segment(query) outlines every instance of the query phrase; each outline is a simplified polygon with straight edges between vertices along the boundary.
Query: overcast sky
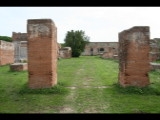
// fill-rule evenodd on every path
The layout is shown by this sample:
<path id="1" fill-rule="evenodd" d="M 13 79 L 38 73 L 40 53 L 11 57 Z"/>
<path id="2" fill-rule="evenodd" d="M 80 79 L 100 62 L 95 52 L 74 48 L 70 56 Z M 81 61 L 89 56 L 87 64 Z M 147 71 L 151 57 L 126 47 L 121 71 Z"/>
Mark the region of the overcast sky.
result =
<path id="1" fill-rule="evenodd" d="M 27 33 L 27 20 L 30 19 L 40 19 L 47 18 L 52 19 L 57 27 L 57 41 L 60 43 L 64 43 L 64 39 L 66 35 L 67 31 L 76 30 L 82 30 L 86 33 L 84 34 L 90 37 L 90 42 L 118 42 L 118 33 L 126 29 L 128 29 L 134 26 L 149 26 L 150 28 L 150 38 L 160 38 L 160 7 L 0 7 L 0 36 L 12 36 L 12 32 L 16 32 Z"/>

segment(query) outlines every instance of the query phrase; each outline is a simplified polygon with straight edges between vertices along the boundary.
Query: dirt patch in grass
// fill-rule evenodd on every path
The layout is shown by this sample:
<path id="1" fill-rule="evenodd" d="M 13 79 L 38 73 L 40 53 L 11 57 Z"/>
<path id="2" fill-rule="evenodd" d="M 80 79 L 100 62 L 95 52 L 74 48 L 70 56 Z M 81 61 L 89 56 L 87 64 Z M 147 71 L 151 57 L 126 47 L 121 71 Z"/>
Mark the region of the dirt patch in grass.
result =
<path id="1" fill-rule="evenodd" d="M 60 108 L 60 113 L 75 113 L 75 111 L 71 108 L 67 106 L 66 107 L 62 106 L 64 107 Z"/>
<path id="2" fill-rule="evenodd" d="M 91 86 L 86 85 L 82 86 L 78 86 L 80 87 L 75 86 L 65 87 L 73 90 L 75 89 L 82 88 L 96 88 L 100 89 L 111 88 L 111 86 Z"/>

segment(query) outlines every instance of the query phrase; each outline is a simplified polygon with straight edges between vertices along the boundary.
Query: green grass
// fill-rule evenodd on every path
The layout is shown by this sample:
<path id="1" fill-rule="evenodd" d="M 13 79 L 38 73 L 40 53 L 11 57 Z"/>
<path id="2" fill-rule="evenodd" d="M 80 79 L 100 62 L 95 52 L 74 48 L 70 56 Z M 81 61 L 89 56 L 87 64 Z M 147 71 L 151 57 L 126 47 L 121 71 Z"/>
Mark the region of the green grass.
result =
<path id="1" fill-rule="evenodd" d="M 160 70 L 150 71 L 149 75 L 150 79 L 150 85 L 142 88 L 134 87 L 128 87 L 124 88 L 117 84 L 118 80 L 118 61 L 111 59 L 103 59 L 97 56 L 81 56 L 78 58 L 62 59 L 58 60 L 58 67 L 57 71 L 58 77 L 58 84 L 50 88 L 40 89 L 32 90 L 34 89 L 29 89 L 27 84 L 28 80 L 28 75 L 27 71 L 15 72 L 9 70 L 9 65 L 0 66 L 0 113 L 160 113 L 160 106 L 159 102 L 160 98 Z"/>

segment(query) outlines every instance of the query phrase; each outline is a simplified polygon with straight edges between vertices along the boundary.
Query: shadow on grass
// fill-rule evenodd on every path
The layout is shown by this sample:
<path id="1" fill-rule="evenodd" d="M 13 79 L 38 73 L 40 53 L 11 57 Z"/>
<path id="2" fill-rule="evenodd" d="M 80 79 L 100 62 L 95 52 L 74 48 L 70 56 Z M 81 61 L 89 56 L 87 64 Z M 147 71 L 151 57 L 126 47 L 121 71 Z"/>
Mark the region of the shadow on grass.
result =
<path id="1" fill-rule="evenodd" d="M 69 92 L 67 88 L 63 87 L 63 83 L 59 83 L 56 85 L 50 88 L 46 88 L 34 89 L 29 88 L 27 83 L 23 85 L 19 92 L 19 94 L 67 94 Z"/>
<path id="2" fill-rule="evenodd" d="M 158 95 L 159 97 L 160 93 L 160 90 L 158 86 L 156 85 L 150 84 L 149 86 L 143 87 L 142 88 L 133 86 L 123 87 L 117 83 L 115 84 L 113 84 L 113 89 L 117 92 L 123 94 L 132 94 L 147 95 Z"/>

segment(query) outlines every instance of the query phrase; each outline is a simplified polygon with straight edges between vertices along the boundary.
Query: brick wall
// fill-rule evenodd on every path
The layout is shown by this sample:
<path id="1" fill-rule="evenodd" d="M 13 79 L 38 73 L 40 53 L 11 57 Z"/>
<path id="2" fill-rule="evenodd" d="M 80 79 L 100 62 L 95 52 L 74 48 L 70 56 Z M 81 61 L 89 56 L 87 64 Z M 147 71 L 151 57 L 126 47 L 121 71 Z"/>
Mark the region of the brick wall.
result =
<path id="1" fill-rule="evenodd" d="M 12 32 L 12 41 L 27 41 L 27 33 L 23 33 L 19 32 L 18 33 L 14 32 Z"/>
<path id="2" fill-rule="evenodd" d="M 0 65 L 4 65 L 14 63 L 14 47 L 13 43 L 4 41 L 2 40 L 0 40 Z"/>
<path id="3" fill-rule="evenodd" d="M 28 42 L 27 37 L 27 33 L 23 33 L 19 32 L 18 33 L 16 32 L 12 32 L 12 40 L 14 44 L 15 50 L 15 54 L 14 58 L 15 56 L 15 61 L 13 62 L 21 62 L 22 60 L 26 60 L 27 62 L 27 40 Z"/>
<path id="4" fill-rule="evenodd" d="M 82 55 L 90 55 L 88 56 L 93 55 L 100 55 L 101 54 L 102 56 L 103 53 L 107 53 L 107 57 L 109 54 L 114 54 L 113 53 L 112 51 L 110 51 L 110 49 L 114 49 L 114 52 L 116 54 L 118 54 L 118 44 L 120 43 L 116 42 L 89 42 L 85 47 L 84 52 L 82 52 Z M 102 48 L 104 51 L 101 51 Z M 112 53 L 109 53 L 111 52 L 112 52 Z"/>
<path id="5" fill-rule="evenodd" d="M 34 89 L 39 88 L 47 88 L 51 87 L 56 84 L 57 84 L 57 47 L 58 49 L 57 42 L 57 29 L 54 23 L 51 19 L 29 19 L 27 24 L 28 40 L 28 63 L 29 83 L 29 87 Z"/>
<path id="6" fill-rule="evenodd" d="M 126 30 L 125 30 L 119 33 L 119 81 L 120 85 L 125 86 L 136 86 L 143 87 L 149 84 L 150 83 L 149 80 L 148 73 L 150 69 L 149 58 L 150 45 L 149 47 L 150 34 L 149 27 L 147 26 L 136 26 L 130 29 Z"/>

